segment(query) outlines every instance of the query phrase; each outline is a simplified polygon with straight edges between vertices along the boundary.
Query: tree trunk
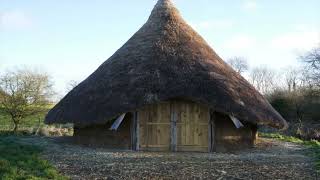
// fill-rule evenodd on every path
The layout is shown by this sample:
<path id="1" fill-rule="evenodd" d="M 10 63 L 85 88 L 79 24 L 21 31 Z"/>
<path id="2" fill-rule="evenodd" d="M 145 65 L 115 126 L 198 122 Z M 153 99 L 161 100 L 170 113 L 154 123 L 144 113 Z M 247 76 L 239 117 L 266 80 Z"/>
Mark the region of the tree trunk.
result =
<path id="1" fill-rule="evenodd" d="M 15 134 L 18 130 L 19 125 L 20 121 L 19 119 L 15 118 L 12 117 L 12 120 L 14 124 L 14 128 L 13 131 Z"/>
<path id="2" fill-rule="evenodd" d="M 14 127 L 13 131 L 15 134 L 18 130 L 18 123 L 16 122 L 14 122 Z"/>

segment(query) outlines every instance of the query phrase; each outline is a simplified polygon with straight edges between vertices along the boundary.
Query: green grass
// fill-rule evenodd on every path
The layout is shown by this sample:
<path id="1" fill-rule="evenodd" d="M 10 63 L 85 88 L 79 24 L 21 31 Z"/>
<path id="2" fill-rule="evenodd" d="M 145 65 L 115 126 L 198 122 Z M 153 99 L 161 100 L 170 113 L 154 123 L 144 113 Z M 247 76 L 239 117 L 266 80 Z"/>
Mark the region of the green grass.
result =
<path id="1" fill-rule="evenodd" d="M 278 133 L 263 133 L 259 132 L 259 136 L 261 137 L 270 138 L 276 139 L 288 142 L 299 143 L 303 143 L 307 141 L 304 141 L 298 138 L 292 136 L 288 136 L 282 135 Z"/>
<path id="2" fill-rule="evenodd" d="M 19 126 L 22 127 L 33 127 L 38 125 L 39 123 L 39 118 L 40 118 L 42 122 L 43 120 L 44 119 L 38 116 L 32 116 L 34 117 L 29 117 L 23 120 Z M 9 116 L 2 114 L 0 114 L 0 128 L 5 128 L 12 129 L 13 127 L 13 123 L 10 118 Z"/>
<path id="3" fill-rule="evenodd" d="M 315 140 L 308 141 L 302 140 L 300 139 L 295 137 L 282 135 L 278 133 L 259 133 L 259 135 L 260 137 L 271 138 L 277 139 L 283 141 L 296 143 L 301 144 L 305 146 L 310 150 L 307 154 L 315 159 L 315 160 L 317 171 L 320 171 L 320 142 Z"/>
<path id="4" fill-rule="evenodd" d="M 46 113 L 42 113 L 42 114 L 31 116 L 26 118 L 22 120 L 19 126 L 19 127 L 23 129 L 23 128 L 27 128 L 36 127 L 39 125 L 39 118 L 42 126 L 44 124 L 43 121 L 44 118 Z M 0 111 L 0 130 L 12 130 L 14 126 L 12 121 L 10 118 L 10 116 Z"/>
<path id="5" fill-rule="evenodd" d="M 27 145 L 19 142 L 18 137 L 10 136 L 0 135 L 0 179 L 7 180 L 33 180 L 52 179 L 63 180 L 67 178 L 59 174 L 57 170 L 51 165 L 50 165 L 48 161 L 44 160 L 39 156 L 42 150 L 41 148 L 33 145 Z"/>

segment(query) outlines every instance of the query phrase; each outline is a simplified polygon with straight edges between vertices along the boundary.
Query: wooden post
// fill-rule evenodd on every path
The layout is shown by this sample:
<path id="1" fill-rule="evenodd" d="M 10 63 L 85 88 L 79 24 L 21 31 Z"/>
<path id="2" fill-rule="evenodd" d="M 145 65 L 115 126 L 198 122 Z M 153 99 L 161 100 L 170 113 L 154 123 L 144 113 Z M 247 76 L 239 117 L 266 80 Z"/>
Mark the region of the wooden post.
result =
<path id="1" fill-rule="evenodd" d="M 207 139 L 209 139 L 208 146 L 208 150 L 209 152 L 213 152 L 214 151 L 215 143 L 215 122 L 214 113 L 210 113 L 209 124 L 208 134 L 209 138 Z"/>
<path id="2" fill-rule="evenodd" d="M 131 147 L 130 145 L 131 150 L 134 150 L 134 146 L 133 148 L 134 144 L 134 136 L 133 138 L 134 134 L 133 131 L 134 133 L 134 127 L 133 129 L 134 126 L 133 113 L 130 113 L 130 115 L 132 115 L 130 123 L 130 139 Z"/>
<path id="3" fill-rule="evenodd" d="M 133 112 L 132 115 L 133 115 L 132 120 L 132 150 L 139 151 L 139 125 L 138 112 Z"/>
<path id="4" fill-rule="evenodd" d="M 212 150 L 212 124 L 211 117 L 211 113 L 209 112 L 208 127 L 208 152 L 211 152 Z"/>
<path id="5" fill-rule="evenodd" d="M 131 149 L 134 150 L 135 150 L 135 117 L 134 113 L 136 112 L 131 112 L 132 116 L 130 130 L 131 128 Z"/>
<path id="6" fill-rule="evenodd" d="M 173 101 L 170 105 L 170 116 L 171 128 L 170 143 L 170 147 L 172 152 L 176 152 L 177 150 L 177 113 L 175 107 L 174 108 L 175 103 Z"/>
<path id="7" fill-rule="evenodd" d="M 251 140 L 252 142 L 252 146 L 256 145 L 258 137 L 258 129 L 257 125 L 253 125 L 252 130 L 252 140 Z"/>

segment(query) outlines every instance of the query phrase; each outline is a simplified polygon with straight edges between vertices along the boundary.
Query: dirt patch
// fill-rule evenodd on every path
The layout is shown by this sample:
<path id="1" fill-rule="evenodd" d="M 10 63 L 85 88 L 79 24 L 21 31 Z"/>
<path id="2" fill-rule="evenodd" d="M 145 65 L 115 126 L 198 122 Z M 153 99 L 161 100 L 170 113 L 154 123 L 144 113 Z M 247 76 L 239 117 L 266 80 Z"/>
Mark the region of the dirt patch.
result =
<path id="1" fill-rule="evenodd" d="M 317 179 L 317 174 L 314 167 L 313 160 L 307 156 L 305 147 L 296 144 L 276 141 L 269 139 L 262 139 L 256 148 L 249 149 L 241 152 L 225 153 L 165 153 L 118 151 L 102 149 L 95 149 L 83 147 L 61 142 L 59 139 L 33 137 L 21 139 L 27 143 L 31 143 L 46 147 L 43 156 L 51 162 L 64 174 L 74 179 L 217 179 L 221 180 L 246 179 Z"/>

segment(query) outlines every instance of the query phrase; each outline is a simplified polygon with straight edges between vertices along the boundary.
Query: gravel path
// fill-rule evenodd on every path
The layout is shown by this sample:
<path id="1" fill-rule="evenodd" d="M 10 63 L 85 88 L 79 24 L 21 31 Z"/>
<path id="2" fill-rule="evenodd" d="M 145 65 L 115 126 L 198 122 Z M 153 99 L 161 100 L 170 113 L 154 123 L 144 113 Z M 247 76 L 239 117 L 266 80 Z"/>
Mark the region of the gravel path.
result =
<path id="1" fill-rule="evenodd" d="M 261 142 L 254 148 L 245 151 L 226 154 L 227 153 L 163 153 L 115 151 L 103 149 L 95 149 L 64 143 L 56 139 L 33 137 L 31 138 L 23 138 L 23 142 L 36 144 L 45 147 L 44 157 L 54 164 L 62 173 L 74 179 L 217 179 L 221 180 L 246 179 L 251 179 L 255 180 L 264 179 L 317 179 L 317 175 L 315 171 L 312 159 L 305 155 L 306 149 L 299 145 L 268 139 L 261 139 Z"/>

